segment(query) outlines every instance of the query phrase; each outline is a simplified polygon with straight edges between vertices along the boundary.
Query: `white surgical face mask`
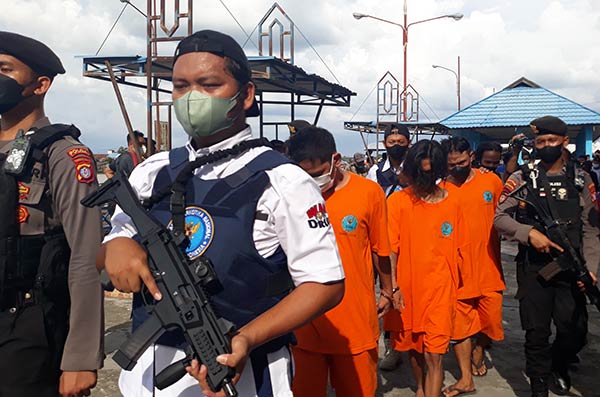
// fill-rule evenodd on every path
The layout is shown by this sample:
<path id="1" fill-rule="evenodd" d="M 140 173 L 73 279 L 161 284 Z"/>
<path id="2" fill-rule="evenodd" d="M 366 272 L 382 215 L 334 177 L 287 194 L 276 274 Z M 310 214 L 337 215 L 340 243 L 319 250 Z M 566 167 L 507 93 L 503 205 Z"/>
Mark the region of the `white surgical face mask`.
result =
<path id="1" fill-rule="evenodd" d="M 334 161 L 333 160 L 333 155 L 331 161 L 331 166 L 329 172 L 326 174 L 321 175 L 317 177 L 313 177 L 313 179 L 317 184 L 322 192 L 324 192 L 330 189 L 333 185 L 334 181 L 332 177 Z"/>

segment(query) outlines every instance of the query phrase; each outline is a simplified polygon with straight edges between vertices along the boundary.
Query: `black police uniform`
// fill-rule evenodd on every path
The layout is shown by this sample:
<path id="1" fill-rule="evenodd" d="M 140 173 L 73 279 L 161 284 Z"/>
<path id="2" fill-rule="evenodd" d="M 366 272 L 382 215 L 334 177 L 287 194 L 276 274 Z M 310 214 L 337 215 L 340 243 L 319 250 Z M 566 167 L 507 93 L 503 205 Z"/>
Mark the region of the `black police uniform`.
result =
<path id="1" fill-rule="evenodd" d="M 530 380 L 534 395 L 547 395 L 548 383 L 553 372 L 568 380 L 567 365 L 569 359 L 573 357 L 584 347 L 587 330 L 587 316 L 585 295 L 577 287 L 574 273 L 563 271 L 546 282 L 538 272 L 554 260 L 551 255 L 539 252 L 529 244 L 529 232 L 533 228 L 545 234 L 545 227 L 539 215 L 531 205 L 537 203 L 553 207 L 559 219 L 553 219 L 561 224 L 573 248 L 582 253 L 587 262 L 595 267 L 600 258 L 598 242 L 597 206 L 593 194 L 591 177 L 584 171 L 576 168 L 569 161 L 560 173 L 546 175 L 539 165 L 523 168 L 510 176 L 500 198 L 494 225 L 502 235 L 519 242 L 519 252 L 516 258 L 518 290 L 522 328 L 526 331 L 525 339 L 526 373 Z M 549 342 L 552 320 L 557 328 L 554 343 Z M 526 189 L 523 184 L 529 184 L 532 190 Z"/>

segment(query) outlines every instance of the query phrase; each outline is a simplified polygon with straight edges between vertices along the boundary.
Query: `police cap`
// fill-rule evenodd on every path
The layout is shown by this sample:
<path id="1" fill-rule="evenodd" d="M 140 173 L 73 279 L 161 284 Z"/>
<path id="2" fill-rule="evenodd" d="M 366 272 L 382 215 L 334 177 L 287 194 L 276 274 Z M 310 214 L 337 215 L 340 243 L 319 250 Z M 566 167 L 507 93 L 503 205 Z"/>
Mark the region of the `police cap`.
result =
<path id="1" fill-rule="evenodd" d="M 10 55 L 18 59 L 29 67 L 38 74 L 50 77 L 65 73 L 62 63 L 56 54 L 48 47 L 44 44 L 34 39 L 11 32 L 0 31 L 0 53 Z"/>
<path id="2" fill-rule="evenodd" d="M 180 41 L 175 51 L 174 64 L 180 56 L 188 53 L 201 52 L 208 52 L 223 58 L 228 58 L 234 61 L 239 65 L 240 69 L 234 76 L 238 83 L 245 84 L 252 80 L 251 69 L 247 58 L 241 46 L 230 36 L 223 33 L 207 29 L 196 32 Z M 254 117 L 259 115 L 260 111 L 255 99 L 250 109 L 246 111 L 246 117 Z"/>
<path id="3" fill-rule="evenodd" d="M 554 116 L 544 116 L 534 120 L 530 122 L 530 126 L 536 136 L 543 135 L 551 134 L 563 136 L 567 136 L 567 127 L 566 123 L 559 118 Z"/>

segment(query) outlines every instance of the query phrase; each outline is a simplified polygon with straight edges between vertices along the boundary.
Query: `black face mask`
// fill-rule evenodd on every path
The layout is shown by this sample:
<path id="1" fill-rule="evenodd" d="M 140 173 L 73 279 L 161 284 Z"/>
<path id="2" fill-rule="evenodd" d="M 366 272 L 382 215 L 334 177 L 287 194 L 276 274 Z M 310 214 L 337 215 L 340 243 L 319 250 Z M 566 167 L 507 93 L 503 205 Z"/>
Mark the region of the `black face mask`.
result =
<path id="1" fill-rule="evenodd" d="M 556 162 L 562 155 L 563 149 L 563 145 L 558 145 L 556 146 L 546 146 L 541 149 L 536 150 L 536 157 L 546 164 L 552 164 Z"/>
<path id="2" fill-rule="evenodd" d="M 25 88 L 25 87 L 21 85 L 15 80 L 9 77 L 4 75 L 0 75 L 0 114 L 3 114 L 17 106 L 21 102 L 26 98 L 21 94 Z"/>
<path id="3" fill-rule="evenodd" d="M 451 170 L 449 172 L 453 177 L 460 181 L 465 181 L 468 177 L 470 173 L 471 169 L 468 165 L 463 167 L 456 166 Z"/>
<path id="4" fill-rule="evenodd" d="M 484 165 L 480 166 L 492 172 L 496 173 L 496 171 L 498 167 L 493 167 L 483 166 Z"/>
<path id="5" fill-rule="evenodd" d="M 364 163 L 356 163 L 355 166 L 356 172 L 360 174 L 362 174 L 366 172 L 366 167 Z"/>
<path id="6" fill-rule="evenodd" d="M 388 154 L 391 159 L 398 160 L 402 160 L 404 157 L 408 148 L 408 146 L 403 146 L 396 144 L 396 145 L 389 147 L 386 149 Z"/>

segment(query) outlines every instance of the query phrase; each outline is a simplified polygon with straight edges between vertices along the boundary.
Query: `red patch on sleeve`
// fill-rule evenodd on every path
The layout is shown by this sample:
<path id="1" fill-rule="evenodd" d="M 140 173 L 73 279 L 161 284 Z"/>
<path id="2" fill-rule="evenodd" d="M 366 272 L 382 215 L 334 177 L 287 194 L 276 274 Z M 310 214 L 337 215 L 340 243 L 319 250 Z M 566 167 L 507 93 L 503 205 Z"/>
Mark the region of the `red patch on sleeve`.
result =
<path id="1" fill-rule="evenodd" d="M 325 214 L 326 212 L 325 207 L 323 203 L 318 203 L 320 204 L 315 205 L 308 209 L 306 213 L 308 218 L 315 218 L 319 217 L 319 214 Z"/>
<path id="2" fill-rule="evenodd" d="M 86 148 L 76 147 L 78 148 L 73 148 L 67 151 L 68 156 L 70 157 L 75 164 L 77 182 L 84 183 L 90 184 L 96 179 L 92 157 L 90 151 Z"/>
<path id="3" fill-rule="evenodd" d="M 29 192 L 30 192 L 30 188 L 26 185 L 21 182 L 18 182 L 19 196 L 19 201 L 27 200 Z"/>
<path id="4" fill-rule="evenodd" d="M 514 180 L 508 179 L 505 184 L 502 193 L 504 195 L 508 195 L 513 192 L 516 188 L 517 187 L 517 183 Z"/>
<path id="5" fill-rule="evenodd" d="M 330 225 L 328 216 L 325 207 L 324 203 L 320 203 L 313 206 L 306 211 L 306 214 L 308 218 L 308 223 L 309 227 L 313 229 L 318 228 L 324 228 Z"/>
<path id="6" fill-rule="evenodd" d="M 590 183 L 588 186 L 588 190 L 589 190 L 591 196 L 592 202 L 595 202 L 596 200 L 596 191 L 594 183 Z"/>
<path id="7" fill-rule="evenodd" d="M 29 217 L 29 213 L 27 208 L 23 206 L 19 206 L 18 211 L 18 222 L 20 223 L 26 223 Z"/>

